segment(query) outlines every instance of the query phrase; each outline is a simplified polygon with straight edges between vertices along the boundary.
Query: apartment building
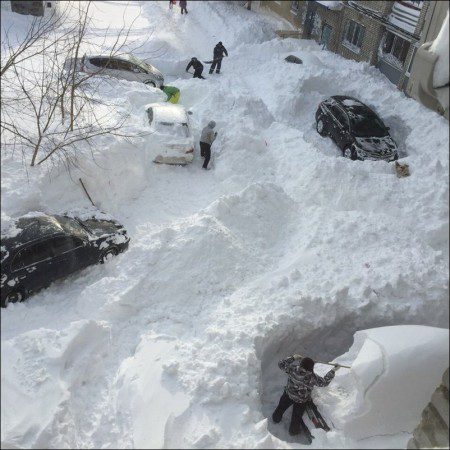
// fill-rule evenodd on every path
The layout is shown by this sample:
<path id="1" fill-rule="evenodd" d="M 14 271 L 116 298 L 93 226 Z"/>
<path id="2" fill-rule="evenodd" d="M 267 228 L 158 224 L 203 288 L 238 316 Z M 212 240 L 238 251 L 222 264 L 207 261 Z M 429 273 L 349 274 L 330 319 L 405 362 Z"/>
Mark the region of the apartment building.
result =
<path id="1" fill-rule="evenodd" d="M 318 1 L 264 1 L 260 3 L 286 19 L 299 30 L 300 38 L 316 40 L 324 48 L 356 61 L 365 61 L 375 66 L 393 83 L 400 89 L 406 90 L 411 74 L 412 63 L 418 48 L 423 44 L 423 39 L 427 32 L 424 26 L 437 11 L 440 18 L 440 25 L 446 16 L 440 11 L 444 9 L 439 3 L 445 3 L 448 10 L 448 2 L 419 0 L 413 1 L 379 1 L 375 0 L 355 1 Z"/>

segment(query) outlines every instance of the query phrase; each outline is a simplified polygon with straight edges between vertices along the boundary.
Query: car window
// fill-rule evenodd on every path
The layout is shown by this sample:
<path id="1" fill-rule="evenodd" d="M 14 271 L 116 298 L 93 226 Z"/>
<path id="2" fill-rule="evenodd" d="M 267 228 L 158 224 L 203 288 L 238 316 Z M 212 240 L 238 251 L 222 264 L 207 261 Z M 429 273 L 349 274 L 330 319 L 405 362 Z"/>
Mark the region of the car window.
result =
<path id="1" fill-rule="evenodd" d="M 184 138 L 189 136 L 189 129 L 187 123 L 170 122 L 162 121 L 156 123 L 156 130 L 161 133 L 175 137 L 180 137 Z"/>
<path id="2" fill-rule="evenodd" d="M 13 271 L 21 269 L 46 260 L 53 257 L 52 249 L 47 240 L 27 247 L 16 254 L 12 262 L 11 267 Z"/>
<path id="3" fill-rule="evenodd" d="M 69 217 L 56 215 L 55 218 L 66 233 L 70 235 L 74 235 L 78 236 L 85 239 L 88 235 L 85 229 L 76 219 Z"/>
<path id="4" fill-rule="evenodd" d="M 346 116 L 342 110 L 338 107 L 336 106 L 332 106 L 330 109 L 333 115 L 338 122 L 343 126 L 348 128 L 349 126 L 349 124 Z"/>
<path id="5" fill-rule="evenodd" d="M 69 237 L 63 236 L 59 236 L 61 237 L 56 237 L 50 240 L 49 245 L 51 245 L 53 252 L 54 256 L 58 256 L 73 249 L 74 247 L 73 240 Z"/>
<path id="6" fill-rule="evenodd" d="M 149 122 L 150 126 L 153 120 L 153 107 L 152 109 L 151 107 L 147 109 L 147 115 Z"/>
<path id="7" fill-rule="evenodd" d="M 352 131 L 355 136 L 360 137 L 383 137 L 389 135 L 388 131 L 383 123 L 377 116 L 373 115 L 354 115 L 351 116 L 352 126 Z"/>
<path id="8" fill-rule="evenodd" d="M 145 70 L 141 67 L 137 65 L 133 64 L 132 66 L 132 70 L 135 72 L 142 73 L 147 73 L 146 70 Z"/>
<path id="9" fill-rule="evenodd" d="M 119 60 L 115 60 L 116 67 L 118 70 L 129 71 L 133 71 L 134 65 L 131 63 L 127 61 Z"/>
<path id="10" fill-rule="evenodd" d="M 102 68 L 105 66 L 106 60 L 101 58 L 92 58 L 88 61 L 93 65 L 97 67 Z"/>

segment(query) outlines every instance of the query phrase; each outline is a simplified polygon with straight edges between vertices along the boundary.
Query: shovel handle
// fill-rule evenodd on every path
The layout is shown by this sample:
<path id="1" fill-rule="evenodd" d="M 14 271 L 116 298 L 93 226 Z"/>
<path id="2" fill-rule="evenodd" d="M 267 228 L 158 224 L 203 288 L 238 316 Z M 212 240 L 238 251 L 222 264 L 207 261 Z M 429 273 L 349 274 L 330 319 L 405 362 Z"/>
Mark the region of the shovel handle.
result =
<path id="1" fill-rule="evenodd" d="M 337 366 L 344 368 L 351 369 L 351 366 L 342 365 L 337 363 L 336 364 L 332 363 L 319 361 L 315 361 L 315 363 L 324 364 L 326 365 Z"/>

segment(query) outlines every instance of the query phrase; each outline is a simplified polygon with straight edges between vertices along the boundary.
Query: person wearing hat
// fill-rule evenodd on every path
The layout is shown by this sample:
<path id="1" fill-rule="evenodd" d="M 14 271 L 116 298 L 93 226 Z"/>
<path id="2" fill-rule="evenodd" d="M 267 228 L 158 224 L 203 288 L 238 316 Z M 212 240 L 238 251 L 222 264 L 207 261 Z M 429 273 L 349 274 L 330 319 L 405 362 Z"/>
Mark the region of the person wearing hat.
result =
<path id="1" fill-rule="evenodd" d="M 314 362 L 311 358 L 298 355 L 294 355 L 282 360 L 278 364 L 279 368 L 288 374 L 288 380 L 282 396 L 277 407 L 273 413 L 272 418 L 275 423 L 279 423 L 285 411 L 293 404 L 293 408 L 289 430 L 290 435 L 298 435 L 301 427 L 308 433 L 307 437 L 311 443 L 311 436 L 302 418 L 308 402 L 311 401 L 311 394 L 314 387 L 325 387 L 332 381 L 339 366 L 335 365 L 323 378 L 314 373 Z"/>
<path id="2" fill-rule="evenodd" d="M 196 57 L 192 57 L 192 58 L 186 68 L 186 72 L 188 72 L 191 66 L 192 67 L 194 68 L 194 73 L 193 78 L 196 78 L 205 79 L 202 75 L 203 69 L 203 65 Z"/>
<path id="3" fill-rule="evenodd" d="M 201 155 L 204 159 L 203 169 L 208 170 L 208 164 L 210 160 L 211 154 L 211 146 L 217 135 L 217 132 L 213 132 L 216 125 L 215 121 L 211 120 L 207 126 L 203 128 L 201 135 L 200 142 Z"/>
<path id="4" fill-rule="evenodd" d="M 228 57 L 228 53 L 227 51 L 223 45 L 222 42 L 217 42 L 219 43 L 215 46 L 214 51 L 213 61 L 209 71 L 210 74 L 214 73 L 213 72 L 215 68 L 218 75 L 220 73 L 222 58 L 223 60 L 224 54 Z"/>

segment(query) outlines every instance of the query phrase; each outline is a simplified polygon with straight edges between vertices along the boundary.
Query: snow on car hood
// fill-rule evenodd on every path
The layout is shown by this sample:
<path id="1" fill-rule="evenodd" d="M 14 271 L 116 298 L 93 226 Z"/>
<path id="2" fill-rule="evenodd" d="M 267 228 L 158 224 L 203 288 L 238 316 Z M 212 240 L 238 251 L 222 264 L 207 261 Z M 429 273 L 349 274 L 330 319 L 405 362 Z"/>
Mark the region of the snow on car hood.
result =
<path id="1" fill-rule="evenodd" d="M 390 136 L 385 136 L 381 137 L 373 137 L 367 138 L 355 137 L 356 145 L 365 151 L 372 153 L 377 153 L 386 154 L 391 153 L 396 150 L 397 146 L 393 140 Z"/>

